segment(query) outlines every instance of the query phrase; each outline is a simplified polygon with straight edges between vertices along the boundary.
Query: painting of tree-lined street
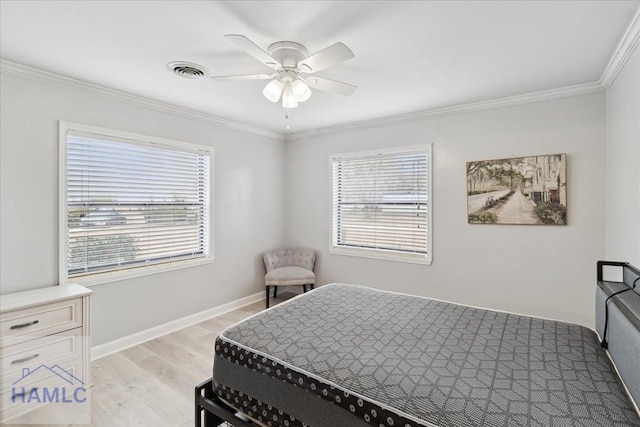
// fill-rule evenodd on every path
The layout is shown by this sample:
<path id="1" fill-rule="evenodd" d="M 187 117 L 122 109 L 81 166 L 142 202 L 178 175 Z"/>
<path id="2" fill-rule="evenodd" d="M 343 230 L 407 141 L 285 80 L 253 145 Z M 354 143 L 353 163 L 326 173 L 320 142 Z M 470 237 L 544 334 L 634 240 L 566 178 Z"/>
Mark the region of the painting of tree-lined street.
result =
<path id="1" fill-rule="evenodd" d="M 566 154 L 561 154 L 467 162 L 466 166 L 467 178 L 467 203 L 468 223 L 473 224 L 533 224 L 566 225 L 567 221 L 566 209 L 567 203 L 566 168 Z"/>

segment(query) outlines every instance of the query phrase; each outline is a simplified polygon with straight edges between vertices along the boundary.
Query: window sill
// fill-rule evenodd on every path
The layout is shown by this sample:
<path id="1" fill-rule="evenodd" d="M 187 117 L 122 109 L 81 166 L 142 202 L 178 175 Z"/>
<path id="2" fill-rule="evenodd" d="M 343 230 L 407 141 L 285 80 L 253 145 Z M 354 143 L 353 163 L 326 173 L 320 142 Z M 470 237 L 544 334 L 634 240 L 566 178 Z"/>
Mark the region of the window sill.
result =
<path id="1" fill-rule="evenodd" d="M 351 256 L 375 259 L 401 262 L 427 265 L 431 265 L 432 260 L 430 255 L 422 255 L 406 253 L 400 253 L 388 251 L 371 249 L 350 248 L 344 247 L 337 247 L 333 246 L 329 248 L 330 254 Z"/>
<path id="2" fill-rule="evenodd" d="M 204 265 L 213 263 L 213 257 L 208 257 L 172 263 L 167 263 L 150 266 L 145 266 L 134 268 L 129 270 L 112 272 L 98 273 L 82 277 L 75 277 L 67 278 L 66 282 L 71 282 L 80 284 L 87 287 L 95 286 L 115 282 L 162 273 L 172 271 Z"/>

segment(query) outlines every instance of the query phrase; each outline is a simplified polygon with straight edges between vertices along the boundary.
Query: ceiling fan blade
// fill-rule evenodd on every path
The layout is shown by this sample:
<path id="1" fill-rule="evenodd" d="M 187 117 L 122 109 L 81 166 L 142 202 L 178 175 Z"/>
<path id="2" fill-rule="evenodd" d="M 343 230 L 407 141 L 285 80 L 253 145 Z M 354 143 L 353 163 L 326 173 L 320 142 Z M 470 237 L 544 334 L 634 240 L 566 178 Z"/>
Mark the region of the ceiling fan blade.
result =
<path id="1" fill-rule="evenodd" d="M 340 42 L 338 42 L 330 46 L 302 60 L 297 64 L 301 72 L 308 73 L 314 73 L 339 63 L 355 57 L 354 53 L 345 45 Z"/>
<path id="2" fill-rule="evenodd" d="M 272 68 L 277 69 L 281 67 L 281 64 L 275 59 L 262 49 L 246 37 L 242 35 L 234 34 L 228 34 L 223 36 L 237 46 L 244 50 L 255 58 L 262 63 Z"/>
<path id="3" fill-rule="evenodd" d="M 329 92 L 340 94 L 346 96 L 351 95 L 357 88 L 357 86 L 350 84 L 342 82 L 332 80 L 325 78 L 314 76 L 310 76 L 303 78 L 307 85 L 313 88 Z"/>
<path id="4" fill-rule="evenodd" d="M 215 80 L 265 80 L 270 79 L 276 76 L 277 74 L 270 75 L 264 74 L 253 74 L 249 75 L 235 75 L 213 76 L 208 77 Z"/>

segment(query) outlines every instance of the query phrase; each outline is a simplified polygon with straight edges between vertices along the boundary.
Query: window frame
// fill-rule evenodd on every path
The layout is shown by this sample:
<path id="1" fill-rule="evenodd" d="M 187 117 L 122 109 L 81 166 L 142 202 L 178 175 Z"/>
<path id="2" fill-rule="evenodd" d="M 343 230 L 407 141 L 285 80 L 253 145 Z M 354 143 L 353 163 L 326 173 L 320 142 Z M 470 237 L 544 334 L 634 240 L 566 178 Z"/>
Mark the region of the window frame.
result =
<path id="1" fill-rule="evenodd" d="M 64 121 L 59 121 L 59 156 L 58 160 L 59 172 L 58 183 L 59 229 L 59 283 L 63 285 L 71 282 L 91 286 L 124 280 L 208 264 L 212 263 L 214 259 L 214 225 L 211 220 L 214 216 L 214 201 L 211 195 L 213 189 L 214 169 L 214 147 L 147 135 Z M 67 195 L 68 197 L 67 178 L 67 139 L 69 130 L 89 134 L 95 134 L 106 139 L 127 140 L 173 147 L 207 152 L 209 156 L 209 181 L 207 187 L 207 195 L 208 207 L 207 211 L 208 237 L 206 242 L 205 255 L 199 258 L 179 260 L 171 262 L 147 265 L 142 265 L 121 270 L 113 270 L 93 273 L 85 277 L 68 277 L 69 249 L 68 241 L 69 237 Z"/>
<path id="2" fill-rule="evenodd" d="M 329 204 L 330 225 L 329 230 L 329 253 L 333 254 L 385 260 L 427 265 L 431 265 L 433 258 L 433 230 L 432 213 L 433 207 L 432 174 L 432 143 L 394 147 L 388 147 L 363 151 L 330 154 L 329 159 L 329 173 L 330 177 Z M 426 166 L 427 170 L 426 185 L 427 196 L 426 211 L 426 254 L 420 254 L 381 249 L 382 248 L 362 248 L 337 245 L 337 231 L 334 219 L 334 182 L 333 165 L 336 160 L 345 159 L 355 159 L 369 157 L 377 155 L 398 154 L 421 151 L 426 154 Z"/>

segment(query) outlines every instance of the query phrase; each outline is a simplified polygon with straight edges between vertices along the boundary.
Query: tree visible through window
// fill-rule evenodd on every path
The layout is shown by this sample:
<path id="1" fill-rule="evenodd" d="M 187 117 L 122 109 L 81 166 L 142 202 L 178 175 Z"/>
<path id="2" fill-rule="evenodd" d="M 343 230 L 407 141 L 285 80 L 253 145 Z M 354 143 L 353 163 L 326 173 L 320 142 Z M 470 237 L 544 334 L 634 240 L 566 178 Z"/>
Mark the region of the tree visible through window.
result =
<path id="1" fill-rule="evenodd" d="M 431 258 L 429 229 L 431 216 L 429 186 L 430 154 L 428 148 L 409 147 L 404 149 L 399 149 L 369 153 L 357 153 L 332 157 L 333 199 L 333 241 L 332 248 L 334 252 L 376 257 L 393 258 L 429 263 Z"/>
<path id="2" fill-rule="evenodd" d="M 64 241 L 65 270 L 67 278 L 80 278 L 107 272 L 130 272 L 134 269 L 209 257 L 209 216 L 210 148 L 119 132 L 61 123 L 65 187 L 63 215 L 66 219 L 61 236 Z"/>

